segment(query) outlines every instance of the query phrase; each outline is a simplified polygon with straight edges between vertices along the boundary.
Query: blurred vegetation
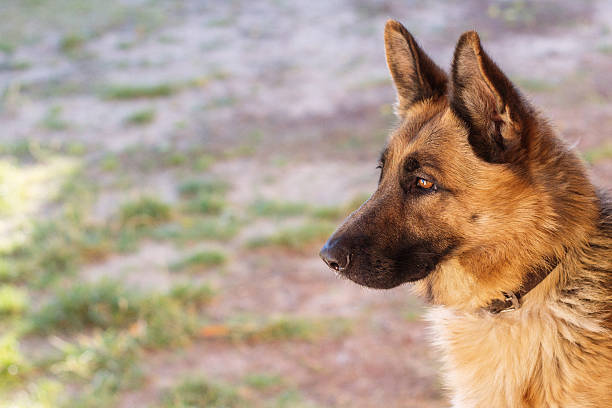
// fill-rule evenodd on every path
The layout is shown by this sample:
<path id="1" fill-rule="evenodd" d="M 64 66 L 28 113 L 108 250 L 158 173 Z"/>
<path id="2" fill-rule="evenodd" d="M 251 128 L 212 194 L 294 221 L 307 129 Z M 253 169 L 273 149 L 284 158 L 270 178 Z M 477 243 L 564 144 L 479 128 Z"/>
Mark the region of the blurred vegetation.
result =
<path id="1" fill-rule="evenodd" d="M 122 224 L 136 228 L 139 228 L 159 224 L 169 220 L 171 211 L 170 206 L 154 197 L 144 196 L 135 201 L 124 203 L 120 209 L 120 220 Z"/>
<path id="2" fill-rule="evenodd" d="M 175 271 L 192 270 L 201 267 L 219 266 L 225 263 L 227 259 L 226 255 L 220 251 L 206 250 L 208 251 L 200 251 L 192 254 L 170 265 L 170 269 Z"/>
<path id="3" fill-rule="evenodd" d="M 187 378 L 183 380 L 176 386 L 172 390 L 168 390 L 162 397 L 162 402 L 160 407 L 169 408 L 237 408 L 245 406 L 245 400 L 239 396 L 236 390 L 228 386 L 210 382 L 205 379 L 204 378 Z"/>
<path id="4" fill-rule="evenodd" d="M 248 247 L 255 248 L 270 246 L 277 246 L 298 251 L 306 249 L 310 245 L 314 243 L 319 243 L 331 234 L 335 229 L 337 224 L 325 221 L 309 222 L 296 227 L 290 227 L 282 229 L 270 235 L 253 238 L 248 242 Z"/>
<path id="5" fill-rule="evenodd" d="M 111 85 L 102 90 L 102 94 L 105 98 L 119 100 L 164 97 L 169 96 L 177 92 L 180 88 L 176 84 L 162 83 L 164 84 L 144 85 Z"/>
<path id="6" fill-rule="evenodd" d="M 268 408 L 316 408 L 316 405 L 306 399 L 298 390 L 286 386 L 278 376 L 274 375 L 254 373 L 245 377 L 244 384 L 231 384 L 214 382 L 201 376 L 196 375 L 185 377 L 172 388 L 165 391 L 162 396 L 159 408 L 182 407 L 196 408 L 200 407 L 213 408 L 256 407 L 262 406 Z M 259 394 L 268 395 L 267 402 L 263 405 L 257 403 L 253 398 Z"/>
<path id="7" fill-rule="evenodd" d="M 155 120 L 156 115 L 155 110 L 151 109 L 145 109 L 139 110 L 134 112 L 125 118 L 125 123 L 129 125 L 145 125 L 151 123 Z"/>
<path id="8" fill-rule="evenodd" d="M 62 108 L 58 106 L 54 106 L 49 110 L 40 122 L 41 126 L 48 130 L 53 131 L 62 131 L 67 129 L 71 126 L 66 120 L 62 118 Z"/>
<path id="9" fill-rule="evenodd" d="M 1 50 L 7 52 L 13 52 L 25 43 L 30 43 L 39 39 L 46 32 L 59 32 L 63 33 L 59 43 L 60 51 L 70 52 L 84 45 L 87 39 L 98 36 L 115 27 L 125 25 L 129 23 L 134 25 L 144 32 L 149 32 L 158 27 L 164 22 L 165 18 L 163 11 L 160 7 L 141 7 L 138 3 L 132 4 L 126 3 L 119 0 L 112 0 L 103 3 L 99 2 L 74 0 L 4 0 L 2 6 L 2 14 L 4 19 L 12 23 L 0 26 Z"/>
<path id="10" fill-rule="evenodd" d="M 184 160 L 179 166 L 164 158 L 178 155 L 175 149 L 155 153 L 184 179 L 175 186 L 175 199 L 165 201 L 152 194 L 126 194 L 126 198 L 117 201 L 115 210 L 101 218 L 91 217 L 92 209 L 104 188 L 101 174 L 120 174 L 119 169 L 141 175 L 149 171 L 136 153 L 129 162 L 122 154 L 113 154 L 85 163 L 89 153 L 79 144 L 45 145 L 26 143 L 0 146 L 0 179 L 13 193 L 0 196 L 1 227 L 6 233 L 0 263 L 0 324 L 4 334 L 0 340 L 0 387 L 8 397 L 7 401 L 23 406 L 109 407 L 115 404 L 121 393 L 139 386 L 146 376 L 141 369 L 142 354 L 152 350 L 183 347 L 196 339 L 219 339 L 230 342 L 315 341 L 322 338 L 342 336 L 350 332 L 351 322 L 333 318 L 239 316 L 218 319 L 207 312 L 210 303 L 221 294 L 205 281 L 200 283 L 177 281 L 162 291 L 132 287 L 119 279 L 93 279 L 84 274 L 89 265 L 103 262 L 125 252 L 136 252 L 147 241 L 164 241 L 185 249 L 165 267 L 177 277 L 203 270 L 213 273 L 231 261 L 226 252 L 216 247 L 189 249 L 195 243 L 232 241 L 244 227 L 260 219 L 291 218 L 302 220 L 302 225 L 288 228 L 279 227 L 275 233 L 250 240 L 246 248 L 272 245 L 298 251 L 325 238 L 333 229 L 337 220 L 356 207 L 363 196 L 339 207 L 320 207 L 262 199 L 238 209 L 228 198 L 233 186 L 219 177 L 204 173 L 194 177 L 192 163 Z M 251 403 L 253 393 L 243 395 L 242 389 L 249 389 L 272 406 L 298 406 L 305 401 L 290 385 L 274 385 L 277 380 L 253 377 L 235 389 L 199 381 L 179 384 L 162 398 L 161 406 L 190 406 L 192 397 L 209 404 Z M 39 353 L 23 353 L 24 343 L 46 343 Z"/>
<path id="11" fill-rule="evenodd" d="M 612 142 L 607 142 L 602 145 L 585 151 L 583 154 L 584 159 L 588 162 L 592 164 L 596 164 L 598 162 L 603 160 L 612 158 Z"/>

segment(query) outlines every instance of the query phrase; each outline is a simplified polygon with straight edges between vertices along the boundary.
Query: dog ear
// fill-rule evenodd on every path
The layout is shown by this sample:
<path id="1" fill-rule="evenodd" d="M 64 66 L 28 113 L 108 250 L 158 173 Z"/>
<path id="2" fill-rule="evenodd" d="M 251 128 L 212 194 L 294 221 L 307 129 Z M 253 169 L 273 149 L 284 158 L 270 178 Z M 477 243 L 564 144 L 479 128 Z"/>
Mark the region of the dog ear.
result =
<path id="1" fill-rule="evenodd" d="M 400 22 L 388 20 L 385 27 L 385 47 L 387 64 L 396 87 L 398 101 L 396 107 L 396 113 L 402 118 L 410 106 L 419 101 L 444 95 L 446 91 L 447 81 L 447 76 L 425 53 L 418 45 L 413 37 Z"/>
<path id="2" fill-rule="evenodd" d="M 469 131 L 468 141 L 477 155 L 488 162 L 497 163 L 504 163 L 518 161 L 527 141 L 521 136 L 528 133 L 529 118 L 533 117 L 532 109 L 515 88 L 511 82 L 484 51 L 477 32 L 471 31 L 461 35 L 455 50 L 452 67 L 452 80 L 451 109 L 467 124 Z"/>

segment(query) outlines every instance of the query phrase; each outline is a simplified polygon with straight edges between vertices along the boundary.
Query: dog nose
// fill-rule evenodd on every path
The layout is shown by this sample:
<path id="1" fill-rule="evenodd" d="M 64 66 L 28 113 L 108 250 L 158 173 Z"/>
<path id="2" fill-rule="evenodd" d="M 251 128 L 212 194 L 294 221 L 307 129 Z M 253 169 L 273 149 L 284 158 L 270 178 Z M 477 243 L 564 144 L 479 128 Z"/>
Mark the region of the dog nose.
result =
<path id="1" fill-rule="evenodd" d="M 337 239 L 333 242 L 328 241 L 324 246 L 320 252 L 319 255 L 324 262 L 332 269 L 339 272 L 345 270 L 348 266 L 350 262 L 350 254 L 348 250 L 340 245 L 339 245 Z"/>

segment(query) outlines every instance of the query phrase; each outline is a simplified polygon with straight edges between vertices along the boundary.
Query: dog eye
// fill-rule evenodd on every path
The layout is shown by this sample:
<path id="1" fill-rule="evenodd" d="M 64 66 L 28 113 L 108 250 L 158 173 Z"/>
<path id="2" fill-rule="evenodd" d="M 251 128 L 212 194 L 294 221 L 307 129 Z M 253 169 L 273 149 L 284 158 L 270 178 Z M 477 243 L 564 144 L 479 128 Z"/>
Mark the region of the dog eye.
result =
<path id="1" fill-rule="evenodd" d="M 421 178 L 417 178 L 416 180 L 416 184 L 419 188 L 427 190 L 434 189 L 435 187 L 434 183 L 428 180 Z"/>

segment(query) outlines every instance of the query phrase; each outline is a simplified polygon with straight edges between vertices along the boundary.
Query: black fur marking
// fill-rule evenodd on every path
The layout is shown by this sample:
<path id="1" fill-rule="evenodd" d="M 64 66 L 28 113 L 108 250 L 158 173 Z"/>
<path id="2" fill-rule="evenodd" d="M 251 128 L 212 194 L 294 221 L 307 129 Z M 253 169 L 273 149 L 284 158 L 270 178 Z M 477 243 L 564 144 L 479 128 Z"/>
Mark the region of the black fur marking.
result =
<path id="1" fill-rule="evenodd" d="M 462 66 L 461 62 L 462 58 L 477 58 L 472 47 L 473 36 L 465 33 L 460 39 L 455 50 L 451 72 L 453 85 L 450 97 L 450 105 L 452 110 L 462 121 L 468 131 L 468 141 L 478 157 L 490 163 L 506 163 L 515 161 L 521 155 L 514 155 L 506 144 L 501 132 L 503 121 L 499 115 L 504 112 L 473 112 L 469 105 L 469 97 L 479 97 L 471 87 L 471 82 L 475 80 L 474 75 L 478 75 L 484 83 L 483 74 L 495 87 L 490 96 L 495 100 L 497 93 L 503 104 L 502 111 L 509 107 L 512 121 L 519 121 L 524 125 L 523 134 L 527 134 L 528 121 L 524 119 L 531 116 L 532 109 L 505 75 L 482 49 L 480 55 L 482 62 L 482 72 L 470 73 L 461 71 Z M 492 122 L 494 130 L 489 127 L 479 128 L 475 123 L 474 116 L 483 116 Z M 520 145 L 526 148 L 526 139 L 521 136 Z M 474 55 L 470 57 L 466 57 L 470 53 Z"/>
<path id="2" fill-rule="evenodd" d="M 388 153 L 388 147 L 385 147 L 385 148 L 381 154 L 379 160 L 379 165 L 376 167 L 381 169 L 378 182 L 379 185 L 382 180 L 384 174 L 385 166 L 385 162 L 387 161 Z"/>
<path id="3" fill-rule="evenodd" d="M 404 167 L 404 171 L 408 172 L 412 172 L 416 170 L 421 167 L 419 162 L 415 157 L 411 156 L 410 156 L 405 159 L 403 169 Z"/>
<path id="4" fill-rule="evenodd" d="M 403 25 L 398 23 L 396 28 L 400 34 L 404 37 L 409 49 L 414 69 L 407 75 L 405 68 L 392 57 L 389 60 L 389 67 L 395 83 L 398 93 L 403 99 L 401 108 L 405 108 L 417 102 L 430 98 L 438 98 L 446 94 L 447 80 L 446 75 L 427 55 L 419 46 L 414 38 Z"/>

